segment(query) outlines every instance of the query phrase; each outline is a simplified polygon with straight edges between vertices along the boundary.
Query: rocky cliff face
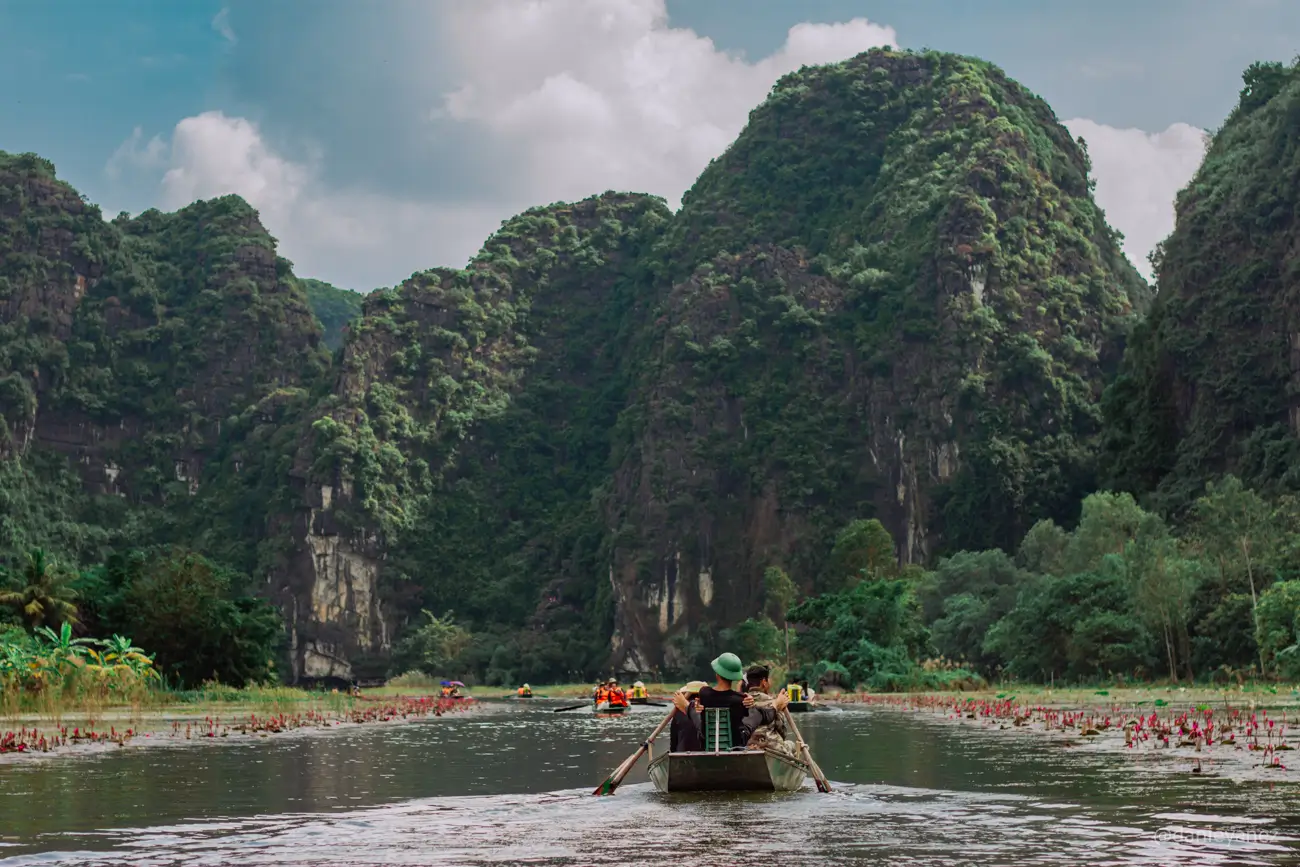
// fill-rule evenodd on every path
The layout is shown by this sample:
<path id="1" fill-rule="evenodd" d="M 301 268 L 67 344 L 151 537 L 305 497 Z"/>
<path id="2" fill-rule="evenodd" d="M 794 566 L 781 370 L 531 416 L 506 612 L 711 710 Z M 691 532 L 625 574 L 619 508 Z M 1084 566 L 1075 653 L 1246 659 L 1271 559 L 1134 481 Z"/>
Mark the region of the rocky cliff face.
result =
<path id="1" fill-rule="evenodd" d="M 1297 174 L 1300 170 L 1300 67 L 1258 63 L 1246 72 L 1239 105 L 1213 139 L 1202 167 L 1176 200 L 1176 227 L 1156 261 L 1160 292 L 1148 320 L 1133 336 L 1122 374 L 1107 394 L 1107 458 L 1111 484 L 1138 492 L 1152 492 L 1159 505 L 1176 510 L 1200 493 L 1207 479 L 1229 470 L 1260 486 L 1300 484 L 1300 439 L 1300 305 L 1295 282 L 1300 263 Z"/>
<path id="2" fill-rule="evenodd" d="M 142 501 L 196 491 L 205 460 L 219 440 L 222 420 L 275 389 L 298 386 L 324 370 L 319 335 L 301 294 L 289 283 L 287 264 L 275 256 L 273 242 L 250 207 L 234 197 L 194 205 L 172 215 L 150 212 L 109 224 L 72 189 L 55 178 L 52 165 L 34 158 L 0 157 L 4 253 L 0 302 L 6 346 L 3 409 L 10 456 L 35 444 L 62 453 L 80 465 L 89 486 Z"/>
<path id="3" fill-rule="evenodd" d="M 468 614 L 476 621 L 553 631 L 569 619 L 585 624 L 580 644 L 600 633 L 581 607 L 591 583 L 558 548 L 565 545 L 565 523 L 576 522 L 599 536 L 588 501 L 606 466 L 609 429 L 625 399 L 618 387 L 617 325 L 634 306 L 628 274 L 639 249 L 668 217 L 662 202 L 651 197 L 610 195 L 533 211 L 507 222 L 464 271 L 436 270 L 417 274 L 399 288 L 370 294 L 345 347 L 332 396 L 319 406 L 299 463 L 309 491 L 304 543 L 288 573 L 303 579 L 290 595 L 301 600 L 309 592 L 315 606 L 311 618 L 300 618 L 304 672 L 325 674 L 326 660 L 386 649 L 389 639 L 381 597 L 398 626 L 421 605 Z M 534 561 L 540 547 L 553 549 L 544 565 Z M 338 611 L 357 611 L 355 623 L 343 624 Z"/>
<path id="4" fill-rule="evenodd" d="M 102 222 L 98 209 L 85 203 L 73 189 L 57 180 L 52 164 L 32 155 L 14 156 L 0 153 L 0 346 L 4 346 L 0 374 L 0 412 L 4 415 L 0 434 L 0 454 L 9 456 L 30 446 L 35 436 L 43 397 L 53 398 L 70 363 L 67 344 L 72 334 L 77 311 L 86 294 L 97 286 L 118 243 L 114 232 Z"/>
<path id="5" fill-rule="evenodd" d="M 807 583 L 816 580 L 831 534 L 852 517 L 879 516 L 900 543 L 903 562 L 925 562 L 942 549 L 1013 544 L 1037 517 L 1063 517 L 1090 484 L 1100 391 L 1120 352 L 1123 328 L 1148 295 L 1091 198 L 1087 157 L 1044 104 L 988 64 L 960 56 L 873 51 L 836 66 L 802 71 L 782 80 L 733 146 L 705 172 L 685 199 L 662 250 L 673 285 L 653 330 L 655 348 L 635 395 L 630 454 L 617 469 L 613 511 L 624 533 L 613 556 L 622 644 L 630 658 L 671 659 L 673 638 L 712 623 L 733 623 L 756 610 L 764 566 L 781 562 Z"/>
<path id="6" fill-rule="evenodd" d="M 33 488 L 30 499 L 56 498 L 68 512 L 102 524 L 99 544 L 190 543 L 250 572 L 269 560 L 264 549 L 274 547 L 271 509 L 289 482 L 276 432 L 298 423 L 306 388 L 322 380 L 329 362 L 306 299 L 252 208 L 236 196 L 195 204 L 171 215 L 153 211 L 107 223 L 39 157 L 0 155 L 0 428 L 0 460 L 24 466 L 12 477 Z M 88 497 L 74 503 L 64 494 L 60 458 L 79 473 Z M 49 544 L 29 515 L 32 525 L 9 537 Z M 107 497 L 111 508 L 94 504 Z"/>

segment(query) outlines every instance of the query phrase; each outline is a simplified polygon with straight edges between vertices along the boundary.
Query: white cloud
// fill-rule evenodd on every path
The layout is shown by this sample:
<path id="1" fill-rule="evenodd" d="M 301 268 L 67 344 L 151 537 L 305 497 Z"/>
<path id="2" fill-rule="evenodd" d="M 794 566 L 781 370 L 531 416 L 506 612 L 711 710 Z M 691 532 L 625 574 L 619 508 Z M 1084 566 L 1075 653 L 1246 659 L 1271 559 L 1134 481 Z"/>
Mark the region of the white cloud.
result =
<path id="1" fill-rule="evenodd" d="M 423 200 L 377 193 L 374 187 L 339 188 L 324 181 L 325 153 L 297 161 L 278 152 L 251 121 L 214 111 L 181 120 L 168 141 L 135 131 L 110 159 L 107 172 L 117 178 L 127 168 L 161 175 L 158 203 L 170 208 L 235 191 L 251 201 L 300 273 L 363 289 L 394 283 L 422 267 L 463 264 L 502 220 L 531 205 L 582 198 L 611 188 L 658 193 L 675 205 L 705 166 L 724 151 L 780 76 L 803 65 L 838 61 L 877 45 L 897 45 L 894 29 L 859 18 L 838 24 L 796 24 L 776 53 L 754 61 L 724 51 L 694 31 L 669 26 L 664 0 L 477 0 L 417 7 L 418 21 L 444 39 L 443 55 L 459 70 L 452 87 L 425 84 L 424 116 L 431 115 L 433 133 L 450 125 L 482 135 L 482 150 L 506 155 L 476 200 Z M 1173 194 L 1190 179 L 1205 150 L 1201 131 L 1179 123 L 1158 134 L 1112 128 L 1081 118 L 1066 125 L 1089 142 L 1100 202 L 1112 224 L 1126 235 L 1125 251 L 1145 274 L 1147 252 L 1173 228 Z M 458 167 L 431 163 L 429 172 L 455 172 Z M 230 23 L 219 13 L 212 26 L 219 30 Z"/>
<path id="2" fill-rule="evenodd" d="M 1175 223 L 1174 197 L 1191 179 L 1203 159 L 1208 143 L 1207 133 L 1185 123 L 1176 123 L 1159 133 L 1149 133 L 1139 129 L 1121 129 L 1100 124 L 1088 119 L 1074 119 L 1063 122 L 1073 135 L 1083 138 L 1087 144 L 1096 183 L 1095 197 L 1110 224 L 1125 235 L 1124 252 L 1145 277 L 1152 278 L 1147 257 L 1151 250 L 1171 232 Z"/>
<path id="3" fill-rule="evenodd" d="M 257 127 L 244 118 L 228 117 L 218 110 L 183 119 L 175 128 L 171 141 L 170 167 L 162 179 L 164 207 L 178 208 L 196 200 L 237 192 L 265 213 L 268 220 L 276 222 L 295 207 L 312 174 L 310 167 L 294 163 L 279 156 L 265 143 Z"/>
<path id="4" fill-rule="evenodd" d="M 110 180 L 120 180 L 125 173 L 146 172 L 162 167 L 166 162 L 167 144 L 157 135 L 145 142 L 142 127 L 135 127 L 131 136 L 116 149 L 105 165 L 105 172 Z"/>
<path id="5" fill-rule="evenodd" d="M 238 41 L 232 26 L 229 21 L 230 11 L 228 7 L 223 7 L 214 17 L 211 22 L 212 28 L 224 38 L 229 44 L 233 45 Z"/>
<path id="6" fill-rule="evenodd" d="M 588 196 L 611 188 L 657 193 L 675 203 L 708 163 L 723 152 L 780 75 L 804 65 L 840 60 L 877 45 L 896 45 L 894 30 L 859 19 L 834 25 L 801 24 L 791 28 L 780 51 L 753 63 L 729 54 L 692 31 L 668 26 L 664 0 L 626 0 L 615 5 L 599 0 L 478 0 L 474 3 L 432 6 L 436 31 L 450 36 L 463 72 L 459 87 L 443 97 L 429 97 L 436 117 L 474 124 L 518 157 L 502 167 L 512 198 L 463 203 L 406 201 L 364 190 L 334 190 L 322 182 L 319 161 L 294 162 L 275 151 L 251 121 L 214 111 L 181 120 L 171 136 L 170 150 L 157 136 L 145 145 L 138 130 L 110 161 L 110 175 L 129 165 L 166 165 L 159 202 L 169 209 L 234 191 L 262 211 L 263 221 L 301 272 L 362 289 L 394 283 L 415 270 L 439 264 L 463 265 L 501 221 L 531 205 Z M 212 26 L 231 39 L 228 20 L 219 12 Z"/>
<path id="7" fill-rule="evenodd" d="M 435 114 L 478 125 L 517 152 L 521 183 L 537 202 L 578 198 L 608 189 L 648 191 L 676 203 L 711 159 L 721 154 L 741 130 L 751 109 L 760 103 L 780 76 L 803 65 L 840 61 L 875 46 L 897 44 L 894 29 L 859 19 L 837 24 L 799 24 L 789 30 L 784 45 L 773 55 L 754 62 L 720 51 L 712 41 L 686 29 L 670 27 L 664 0 L 626 0 L 615 5 L 601 0 L 477 0 L 472 4 L 456 4 L 443 13 L 448 47 L 456 53 L 463 76 L 459 87 L 447 94 Z"/>
<path id="8" fill-rule="evenodd" d="M 361 291 L 392 284 L 414 272 L 441 263 L 463 264 L 504 218 L 496 208 L 413 202 L 356 190 L 332 190 L 320 181 L 318 160 L 296 162 L 281 155 L 266 142 L 257 126 L 248 120 L 214 111 L 183 119 L 173 130 L 169 145 L 157 136 L 141 147 L 143 136 L 139 129 L 115 154 L 116 161 L 148 162 L 164 169 L 158 203 L 166 209 L 180 208 L 196 200 L 237 193 L 260 211 L 264 226 L 280 241 L 280 253 L 295 261 L 299 274 L 322 277 Z"/>

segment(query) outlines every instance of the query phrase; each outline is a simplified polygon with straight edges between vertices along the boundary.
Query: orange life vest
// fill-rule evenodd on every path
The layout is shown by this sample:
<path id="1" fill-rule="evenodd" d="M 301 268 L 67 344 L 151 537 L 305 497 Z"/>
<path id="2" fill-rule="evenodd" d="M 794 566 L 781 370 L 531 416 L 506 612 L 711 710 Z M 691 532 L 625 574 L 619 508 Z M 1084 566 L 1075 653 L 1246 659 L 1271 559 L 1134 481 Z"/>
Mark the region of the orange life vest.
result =
<path id="1" fill-rule="evenodd" d="M 615 687 L 608 692 L 609 701 L 611 706 L 627 706 L 628 702 L 624 692 L 621 688 Z"/>

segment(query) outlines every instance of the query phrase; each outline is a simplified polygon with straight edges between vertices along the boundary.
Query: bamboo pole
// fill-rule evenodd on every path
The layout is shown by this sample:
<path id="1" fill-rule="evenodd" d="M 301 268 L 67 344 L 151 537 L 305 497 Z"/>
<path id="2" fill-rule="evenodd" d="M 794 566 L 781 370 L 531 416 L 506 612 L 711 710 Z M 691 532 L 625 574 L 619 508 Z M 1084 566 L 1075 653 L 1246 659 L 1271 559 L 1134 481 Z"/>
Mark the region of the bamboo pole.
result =
<path id="1" fill-rule="evenodd" d="M 796 739 L 797 744 L 802 752 L 805 761 L 809 766 L 819 791 L 828 794 L 831 790 L 829 783 L 811 755 L 810 749 L 804 740 L 788 709 L 784 711 L 786 722 Z"/>
<path id="2" fill-rule="evenodd" d="M 650 745 L 670 722 L 673 716 L 677 712 L 675 706 L 647 738 L 642 742 L 638 750 L 626 760 L 603 782 L 593 791 L 593 795 L 602 795 L 613 794 L 615 790 L 636 763 L 649 749 Z"/>

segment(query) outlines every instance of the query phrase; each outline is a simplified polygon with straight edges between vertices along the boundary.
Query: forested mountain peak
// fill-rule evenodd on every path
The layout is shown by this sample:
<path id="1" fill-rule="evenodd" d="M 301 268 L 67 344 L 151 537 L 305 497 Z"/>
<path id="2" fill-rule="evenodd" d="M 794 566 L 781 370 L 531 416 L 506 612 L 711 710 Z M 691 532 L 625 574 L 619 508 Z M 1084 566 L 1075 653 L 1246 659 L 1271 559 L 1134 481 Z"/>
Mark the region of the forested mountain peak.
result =
<path id="1" fill-rule="evenodd" d="M 900 540 L 903 561 L 922 563 L 948 548 L 1015 544 L 1037 516 L 1068 520 L 1093 481 L 1098 396 L 1122 349 L 1125 329 L 1149 294 L 1092 199 L 1086 150 L 1060 125 L 1047 105 L 984 61 L 941 53 L 874 50 L 838 64 L 801 70 L 783 77 L 732 146 L 700 175 L 650 260 L 660 306 L 645 328 L 647 353 L 620 434 L 626 437 L 610 503 L 615 575 L 623 600 L 643 599 L 646 613 L 624 601 L 618 631 L 637 635 L 639 649 L 684 640 L 713 622 L 731 622 L 758 606 L 765 565 L 794 562 L 807 585 L 820 584 L 831 537 L 850 517 L 875 516 Z"/>

